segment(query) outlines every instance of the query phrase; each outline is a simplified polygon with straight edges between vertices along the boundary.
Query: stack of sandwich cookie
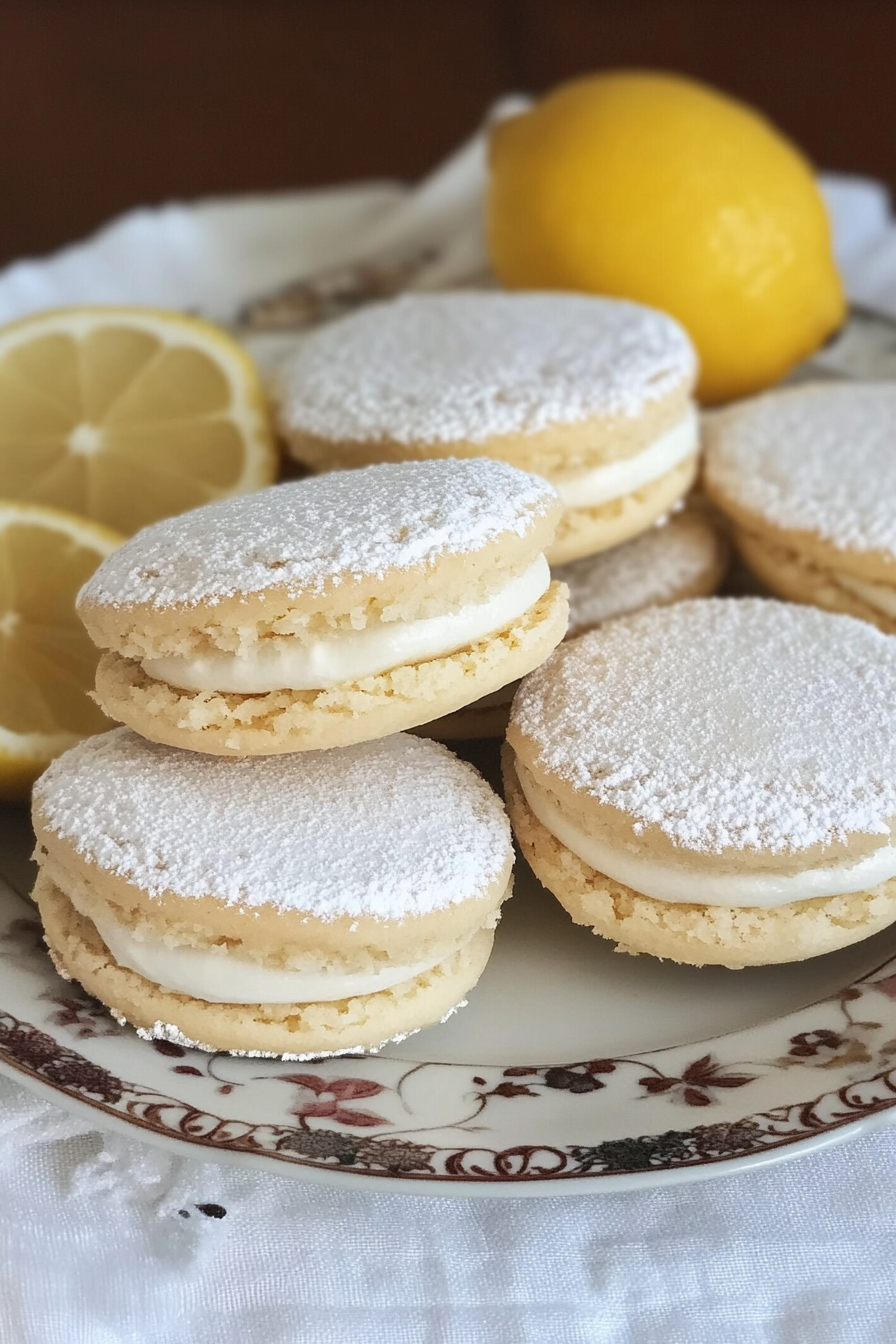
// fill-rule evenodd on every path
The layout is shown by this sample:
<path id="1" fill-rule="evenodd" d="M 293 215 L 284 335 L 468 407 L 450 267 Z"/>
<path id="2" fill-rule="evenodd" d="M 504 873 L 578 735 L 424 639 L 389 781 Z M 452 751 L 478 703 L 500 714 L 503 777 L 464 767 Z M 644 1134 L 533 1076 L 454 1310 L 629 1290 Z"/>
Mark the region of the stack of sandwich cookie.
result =
<path id="1" fill-rule="evenodd" d="M 617 617 L 654 605 L 665 605 L 685 599 L 714 593 L 725 575 L 729 547 L 703 508 L 691 507 L 673 514 L 666 522 L 618 548 L 553 569 L 553 577 L 568 586 L 570 612 L 568 637 L 576 636 Z M 453 714 L 424 726 L 420 731 L 441 741 L 504 736 L 516 687 L 516 683 Z"/>
<path id="2" fill-rule="evenodd" d="M 750 568 L 769 589 L 780 596 L 861 617 L 889 633 L 896 633 L 896 388 L 889 384 L 828 383 L 801 386 L 765 395 L 712 417 L 707 430 L 706 490 L 718 507 L 733 521 L 735 545 Z"/>
<path id="3" fill-rule="evenodd" d="M 524 681 L 514 701 L 505 753 L 507 801 L 514 830 L 535 873 L 573 916 L 625 950 L 697 965 L 712 963 L 733 967 L 802 960 L 857 942 L 896 920 L 896 642 L 863 621 L 764 599 L 709 599 L 690 601 L 625 617 L 563 645 L 546 664 Z"/>
<path id="4" fill-rule="evenodd" d="M 483 455 L 501 459 L 550 479 L 561 495 L 566 510 L 547 558 L 556 565 L 618 545 L 650 527 L 686 493 L 696 474 L 699 434 L 692 394 L 697 368 L 695 353 L 683 329 L 667 315 L 627 301 L 555 293 L 513 294 L 464 292 L 410 296 L 366 308 L 309 336 L 282 373 L 281 430 L 295 458 L 317 472 L 374 462 Z"/>
<path id="5" fill-rule="evenodd" d="M 34 814 L 40 869 L 35 891 L 54 963 L 145 1035 L 208 1049 L 300 1057 L 370 1049 L 441 1020 L 460 1004 L 485 967 L 502 901 L 510 894 L 513 855 L 509 827 L 500 801 L 474 769 L 436 743 L 402 734 L 338 751 L 232 761 L 155 745 L 122 728 L 83 742 L 54 762 L 35 787 Z"/>
<path id="6" fill-rule="evenodd" d="M 386 464 L 299 481 L 203 508 L 145 529 L 107 559 L 80 593 L 78 610 L 94 642 L 105 652 L 97 671 L 96 699 L 109 715 L 155 741 L 220 755 L 271 754 L 351 744 L 414 727 L 496 691 L 540 664 L 566 633 L 568 610 L 565 588 L 551 579 L 545 556 L 562 506 L 547 482 L 504 463 L 481 459 Z"/>

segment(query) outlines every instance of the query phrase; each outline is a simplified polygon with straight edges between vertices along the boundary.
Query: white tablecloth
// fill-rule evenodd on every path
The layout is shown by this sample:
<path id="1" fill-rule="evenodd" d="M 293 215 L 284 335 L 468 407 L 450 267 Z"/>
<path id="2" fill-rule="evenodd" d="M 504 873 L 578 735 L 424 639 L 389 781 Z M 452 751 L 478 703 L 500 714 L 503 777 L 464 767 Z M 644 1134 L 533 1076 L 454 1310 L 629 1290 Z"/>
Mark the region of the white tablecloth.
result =
<path id="1" fill-rule="evenodd" d="M 523 1200 L 447 1200 L 334 1190 L 167 1154 L 133 1139 L 96 1133 L 88 1111 L 76 1119 L 0 1077 L 0 1344 L 766 1344 L 889 1344 L 896 1336 L 896 1129 L 764 1171 L 644 1192 Z M 450 244 L 431 283 L 472 275 L 483 260 L 479 206 L 483 169 L 480 143 L 474 142 L 418 192 L 407 194 L 382 186 L 357 207 L 375 209 L 377 249 L 384 252 L 417 237 Z M 874 183 L 828 177 L 824 184 L 835 222 L 838 252 L 853 297 L 896 311 L 896 233 L 885 192 Z M 17 266 L 0 277 L 0 320 L 39 304 L 50 274 L 52 301 L 103 298 L 106 272 L 77 248 L 46 267 Z M 107 251 L 132 243 L 149 224 L 143 213 L 114 226 Z M 164 303 L 167 278 L 147 272 L 134 277 Z M 165 225 L 181 232 L 195 227 L 187 211 L 171 206 Z M 275 264 L 269 249 L 254 249 L 261 266 Z M 201 289 L 203 252 L 198 247 L 194 275 Z M 320 238 L 335 247 L 329 223 Z"/>
<path id="2" fill-rule="evenodd" d="M 0 1078 L 0 1339 L 5 1344 L 889 1344 L 896 1335 L 895 1129 L 754 1173 L 644 1192 L 519 1200 L 455 1200 L 345 1192 L 185 1159 L 133 1141 L 102 1136 L 60 1112 Z"/>

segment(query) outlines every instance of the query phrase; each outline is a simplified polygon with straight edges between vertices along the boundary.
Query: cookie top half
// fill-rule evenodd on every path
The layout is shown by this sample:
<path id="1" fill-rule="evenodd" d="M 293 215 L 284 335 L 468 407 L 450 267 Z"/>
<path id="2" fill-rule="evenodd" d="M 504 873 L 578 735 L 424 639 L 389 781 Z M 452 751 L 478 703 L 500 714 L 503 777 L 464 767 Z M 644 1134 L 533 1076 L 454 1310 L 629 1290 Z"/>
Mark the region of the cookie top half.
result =
<path id="1" fill-rule="evenodd" d="M 696 376 L 696 354 L 684 330 L 669 316 L 633 302 L 561 293 L 510 294 L 475 291 L 412 295 L 366 308 L 312 334 L 284 367 L 280 422 L 297 455 L 316 469 L 419 456 L 464 456 L 488 451 L 540 472 L 577 465 L 577 454 L 626 458 L 682 419 Z"/>
<path id="2" fill-rule="evenodd" d="M 52 857 L 55 846 L 73 849 L 97 874 L 124 880 L 135 900 L 216 902 L 217 906 L 315 921 L 399 922 L 429 916 L 464 902 L 502 896 L 513 863 L 509 829 L 501 802 L 473 767 L 430 740 L 402 734 L 339 750 L 228 760 L 156 745 L 123 727 L 83 741 L 53 763 L 34 787 L 35 830 Z"/>
<path id="3" fill-rule="evenodd" d="M 239 640 L 239 632 L 263 621 L 267 633 L 292 633 L 277 623 L 285 618 L 325 629 L 376 619 L 416 619 L 488 598 L 537 559 L 551 539 L 561 510 L 559 498 L 547 482 L 504 463 L 481 458 L 379 465 L 302 480 L 200 508 L 145 529 L 108 557 L 80 592 L 77 609 L 95 643 L 131 657 L 165 651 L 168 635 L 180 640 L 214 625 L 216 643 L 223 631 Z"/>
<path id="4" fill-rule="evenodd" d="M 690 854 L 723 870 L 766 865 L 784 871 L 860 856 L 889 843 L 896 812 L 896 641 L 854 618 L 774 601 L 707 598 L 649 610 L 614 621 L 559 648 L 544 665 L 524 680 L 514 702 L 508 736 L 519 762 L 583 824 L 621 842 L 630 852 L 672 859 Z"/>
<path id="5" fill-rule="evenodd" d="M 739 526 L 782 543 L 825 565 L 872 578 L 896 580 L 896 386 L 885 384 L 829 383 L 801 386 L 769 393 L 706 419 L 705 487 L 710 496 Z"/>

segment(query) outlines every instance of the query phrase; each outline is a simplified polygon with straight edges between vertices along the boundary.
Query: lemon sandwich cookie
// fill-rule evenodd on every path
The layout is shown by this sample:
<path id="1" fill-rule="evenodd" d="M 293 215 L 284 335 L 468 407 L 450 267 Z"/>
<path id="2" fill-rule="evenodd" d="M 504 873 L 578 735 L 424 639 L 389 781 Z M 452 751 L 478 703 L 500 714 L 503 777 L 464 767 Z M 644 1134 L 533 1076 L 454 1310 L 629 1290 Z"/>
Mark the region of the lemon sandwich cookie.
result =
<path id="1" fill-rule="evenodd" d="M 714 416 L 707 430 L 706 492 L 733 522 L 735 544 L 747 565 L 767 587 L 780 596 L 861 617 L 887 632 L 896 634 L 896 388 L 891 384 L 825 383 L 799 386 L 766 395 Z"/>
<path id="2" fill-rule="evenodd" d="M 553 569 L 553 576 L 568 586 L 570 611 L 568 637 L 577 636 L 610 620 L 652 605 L 667 605 L 684 599 L 714 594 L 725 575 L 729 547 L 704 508 L 694 507 L 674 513 L 666 522 L 620 547 Z M 446 741 L 483 738 L 500 738 L 505 735 L 513 697 L 517 688 L 516 683 L 419 730 L 427 735 Z"/>
<path id="3" fill-rule="evenodd" d="M 117 729 L 74 747 L 47 770 L 34 789 L 34 813 L 40 868 L 35 893 L 54 963 L 145 1035 L 213 1049 L 303 1056 L 370 1048 L 439 1021 L 459 1005 L 486 965 L 502 901 L 510 894 L 512 855 L 510 831 L 501 802 L 475 770 L 438 744 L 403 734 L 341 750 L 230 762 L 149 743 L 126 729 Z"/>
<path id="4" fill-rule="evenodd" d="M 558 564 L 620 544 L 651 526 L 687 492 L 697 471 L 698 423 L 691 395 L 698 368 L 693 348 L 683 329 L 667 315 L 631 302 L 558 293 L 457 292 L 408 296 L 369 307 L 311 335 L 287 364 L 282 374 L 281 429 L 293 455 L 316 472 L 390 460 L 486 455 L 547 477 L 558 489 L 566 508 L 548 559 Z"/>
<path id="5" fill-rule="evenodd" d="M 691 964 L 737 967 L 802 960 L 860 941 L 896 920 L 896 641 L 855 618 L 769 600 L 705 598 L 639 612 L 567 643 L 523 683 L 514 701 L 505 756 L 508 807 L 517 838 L 534 871 L 573 917 L 625 950 Z"/>
<path id="6" fill-rule="evenodd" d="M 108 714 L 155 741 L 213 754 L 239 756 L 324 748 L 368 740 L 424 723 L 508 684 L 543 661 L 566 633 L 568 609 L 565 588 L 551 579 L 545 557 L 562 505 L 546 482 L 503 463 L 478 459 L 387 464 L 294 482 L 167 520 L 137 535 L 96 571 L 79 596 L 79 612 L 94 642 L 106 652 L 98 663 L 96 698 Z"/>

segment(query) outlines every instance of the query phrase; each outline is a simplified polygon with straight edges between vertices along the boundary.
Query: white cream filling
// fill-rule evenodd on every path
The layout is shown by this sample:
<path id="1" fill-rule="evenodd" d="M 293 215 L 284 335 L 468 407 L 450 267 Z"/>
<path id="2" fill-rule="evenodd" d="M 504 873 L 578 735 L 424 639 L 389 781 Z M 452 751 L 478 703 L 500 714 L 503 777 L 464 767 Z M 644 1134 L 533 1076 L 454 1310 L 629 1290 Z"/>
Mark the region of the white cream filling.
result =
<path id="1" fill-rule="evenodd" d="M 845 575 L 839 571 L 835 571 L 835 579 L 842 587 L 858 596 L 873 608 L 889 616 L 896 618 L 896 588 L 887 584 L 857 579 L 851 575 Z"/>
<path id="2" fill-rule="evenodd" d="M 149 676 L 185 690 L 254 694 L 282 689 L 319 690 L 371 676 L 405 664 L 444 656 L 501 630 L 535 604 L 548 588 L 552 577 L 544 555 L 484 603 L 464 607 L 459 612 L 408 622 L 381 622 L 359 630 L 345 630 L 307 644 L 290 637 L 277 637 L 246 653 L 217 653 L 189 658 L 176 656 L 143 660 L 142 666 Z"/>
<path id="3" fill-rule="evenodd" d="M 683 420 L 635 456 L 577 473 L 559 474 L 550 479 L 568 508 L 584 508 L 596 506 L 621 497 L 664 475 L 679 463 L 695 453 L 699 445 L 699 422 L 696 409 L 692 405 Z"/>
<path id="4" fill-rule="evenodd" d="M 89 916 L 118 965 L 127 968 L 162 987 L 206 1002 L 240 1004 L 329 1002 L 383 991 L 426 972 L 466 944 L 473 935 L 468 933 L 454 944 L 444 945 L 423 962 L 405 965 L 388 964 L 368 972 L 341 973 L 330 969 L 274 970 L 231 952 L 217 952 L 183 946 L 171 948 L 161 940 L 137 940 L 129 929 Z"/>
<path id="5" fill-rule="evenodd" d="M 808 869 L 796 874 L 745 873 L 720 875 L 673 866 L 636 855 L 587 833 L 571 822 L 519 761 L 515 764 L 521 787 L 534 816 L 564 845 L 593 869 L 641 894 L 669 903 L 688 903 L 729 907 L 753 907 L 772 908 L 793 902 L 867 890 L 896 876 L 896 845 L 883 845 L 855 864 Z"/>

